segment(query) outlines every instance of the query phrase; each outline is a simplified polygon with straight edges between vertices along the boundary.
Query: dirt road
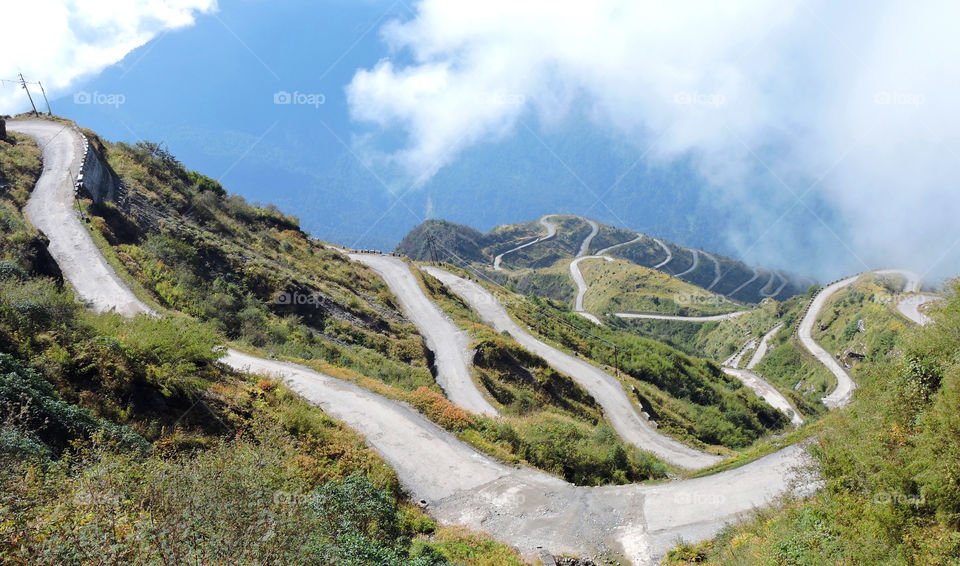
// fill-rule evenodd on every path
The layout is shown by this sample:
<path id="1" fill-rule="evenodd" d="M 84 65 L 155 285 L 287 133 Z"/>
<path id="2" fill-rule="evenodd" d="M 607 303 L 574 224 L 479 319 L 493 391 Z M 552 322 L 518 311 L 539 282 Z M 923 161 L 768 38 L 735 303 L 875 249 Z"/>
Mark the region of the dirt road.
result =
<path id="1" fill-rule="evenodd" d="M 471 361 L 468 349 L 470 339 L 467 333 L 457 327 L 424 293 L 407 264 L 397 257 L 375 254 L 348 254 L 351 259 L 368 265 L 382 277 L 398 300 L 403 311 L 418 329 L 435 355 L 436 379 L 438 384 L 452 402 L 467 410 L 483 414 L 495 415 L 499 412 L 481 393 L 472 378 L 469 368 Z"/>
<path id="2" fill-rule="evenodd" d="M 803 419 L 799 416 L 794 408 L 784 396 L 773 386 L 755 373 L 746 369 L 740 369 L 729 367 L 722 367 L 723 371 L 729 375 L 736 378 L 753 391 L 771 406 L 781 411 L 790 416 L 793 424 L 798 426 L 803 423 Z"/>
<path id="3" fill-rule="evenodd" d="M 542 549 L 588 556 L 601 552 L 613 558 L 620 556 L 638 566 L 654 565 L 680 537 L 691 543 L 714 536 L 725 524 L 749 513 L 754 507 L 767 504 L 791 488 L 792 470 L 805 462 L 803 447 L 792 446 L 739 468 L 701 478 L 655 485 L 579 488 L 532 469 L 507 467 L 472 449 L 406 405 L 379 396 L 352 384 L 291 364 L 258 358 L 230 350 L 222 361 L 231 367 L 285 378 L 303 396 L 363 435 L 396 471 L 402 484 L 414 500 L 426 499 L 429 512 L 444 524 L 459 524 L 488 533 L 533 558 Z M 55 256 L 68 281 L 81 280 L 92 269 L 97 286 L 75 288 L 99 310 L 114 309 L 128 316 L 149 311 L 112 273 L 95 246 L 70 246 L 72 235 L 69 230 L 50 230 L 51 245 L 61 251 Z M 33 193 L 31 221 L 46 226 L 55 219 L 71 223 L 54 204 L 63 196 L 39 184 Z M 61 158 L 52 155 L 44 160 L 45 183 L 71 179 L 71 167 L 76 167 L 78 156 L 68 148 L 60 148 Z M 32 128 L 15 121 L 10 127 L 50 141 L 58 135 L 45 123 Z M 819 485 L 814 478 L 801 477 L 796 485 L 799 492 L 808 494 Z"/>
<path id="4" fill-rule="evenodd" d="M 617 379 L 586 362 L 565 353 L 536 339 L 514 321 L 495 297 L 477 283 L 467 280 L 435 267 L 423 267 L 426 271 L 441 281 L 462 298 L 480 315 L 484 322 L 500 332 L 507 332 L 524 347 L 545 359 L 555 369 L 570 376 L 586 389 L 603 409 L 612 426 L 624 440 L 653 453 L 665 461 L 682 468 L 699 469 L 721 461 L 719 456 L 703 453 L 659 433 L 641 416 Z"/>
<path id="5" fill-rule="evenodd" d="M 588 252 L 591 241 L 597 234 L 599 230 L 599 226 L 598 223 L 592 220 L 581 217 L 579 217 L 591 226 L 591 231 L 582 242 L 576 257 L 582 257 Z"/>
<path id="6" fill-rule="evenodd" d="M 931 318 L 918 309 L 930 303 L 943 300 L 941 296 L 929 294 L 913 294 L 901 297 L 897 302 L 897 307 L 898 311 L 912 321 L 921 326 L 924 326 L 932 322 Z"/>
<path id="7" fill-rule="evenodd" d="M 617 316 L 622 318 L 678 321 L 691 322 L 703 322 L 729 320 L 743 315 L 751 311 L 737 311 L 735 312 L 715 315 L 703 316 L 691 316 L 667 315 L 652 313 L 613 313 Z"/>
<path id="8" fill-rule="evenodd" d="M 662 241 L 654 237 L 654 241 L 663 249 L 667 256 L 663 261 L 651 267 L 654 269 L 659 269 L 663 267 L 672 261 L 673 257 L 672 253 L 666 244 Z"/>
<path id="9" fill-rule="evenodd" d="M 597 324 L 602 324 L 600 320 L 594 315 L 585 311 L 583 304 L 584 297 L 588 287 L 586 282 L 579 267 L 579 263 L 583 260 L 590 259 L 602 259 L 606 261 L 613 261 L 611 257 L 600 255 L 584 256 L 574 259 L 570 264 L 569 269 L 572 277 L 577 287 L 577 294 L 575 300 L 574 311 Z"/>
<path id="10" fill-rule="evenodd" d="M 798 336 L 803 346 L 823 364 L 837 378 L 837 385 L 833 392 L 823 398 L 822 403 L 831 408 L 839 408 L 847 405 L 851 401 L 853 391 L 857 386 L 842 366 L 834 358 L 812 338 L 812 330 L 821 310 L 826 303 L 834 294 L 855 282 L 859 276 L 852 276 L 829 285 L 821 290 L 814 299 L 798 327 Z"/>
<path id="11" fill-rule="evenodd" d="M 680 273 L 676 274 L 673 276 L 679 278 L 688 274 L 692 272 L 698 268 L 700 260 L 698 250 L 689 248 L 682 248 L 691 253 L 692 257 L 692 262 L 691 266 L 687 269 Z"/>
<path id="12" fill-rule="evenodd" d="M 768 332 L 761 339 L 751 359 L 747 364 L 746 369 L 751 370 L 755 368 L 765 356 L 769 347 L 769 342 L 776 333 L 783 327 L 783 323 L 778 323 Z"/>
<path id="13" fill-rule="evenodd" d="M 547 215 L 540 218 L 539 223 L 547 229 L 547 234 L 531 241 L 506 251 L 496 256 L 494 260 L 493 268 L 498 271 L 502 269 L 501 266 L 502 260 L 504 255 L 517 251 L 551 238 L 555 236 L 557 229 L 557 225 L 546 220 L 553 215 Z"/>
<path id="14" fill-rule="evenodd" d="M 655 565 L 680 536 L 689 543 L 714 536 L 723 525 L 772 500 L 789 489 L 790 479 L 805 459 L 802 447 L 793 446 L 733 470 L 701 478 L 654 485 L 634 485 L 595 488 L 578 487 L 534 470 L 505 466 L 474 450 L 409 407 L 381 397 L 352 384 L 291 364 L 258 358 L 231 350 L 222 361 L 234 369 L 280 377 L 301 395 L 364 436 L 369 444 L 388 461 L 413 500 L 426 500 L 428 512 L 445 524 L 455 524 L 486 532 L 534 557 L 542 548 L 554 554 L 567 553 L 588 557 L 600 553 L 610 558 L 621 556 L 637 566 Z M 810 493 L 818 484 L 813 478 L 801 477 L 796 490 Z"/>
<path id="15" fill-rule="evenodd" d="M 43 151 L 43 170 L 26 207 L 27 218 L 50 240 L 49 251 L 80 299 L 89 304 L 94 311 L 101 312 L 112 309 L 123 315 L 153 314 L 152 310 L 135 296 L 121 281 L 96 246 L 87 230 L 80 221 L 74 200 L 74 184 L 80 169 L 83 149 L 81 134 L 71 126 L 43 120 L 9 121 L 6 126 L 11 130 L 32 136 Z"/>

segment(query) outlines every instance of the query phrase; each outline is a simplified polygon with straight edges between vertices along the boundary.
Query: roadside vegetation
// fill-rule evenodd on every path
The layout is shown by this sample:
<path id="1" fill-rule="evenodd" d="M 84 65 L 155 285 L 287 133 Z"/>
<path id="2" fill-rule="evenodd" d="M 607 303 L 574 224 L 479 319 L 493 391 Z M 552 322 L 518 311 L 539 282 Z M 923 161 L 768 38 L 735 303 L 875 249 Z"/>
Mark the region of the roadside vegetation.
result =
<path id="1" fill-rule="evenodd" d="M 655 313 L 686 316 L 710 315 L 731 312 L 749 308 L 659 271 L 639 266 L 624 260 L 609 261 L 594 259 L 579 262 L 579 267 L 587 283 L 587 291 L 584 297 L 584 307 L 587 311 L 600 315 L 619 312 Z"/>
<path id="2" fill-rule="evenodd" d="M 523 348 L 508 335 L 498 333 L 483 324 L 472 310 L 437 280 L 418 270 L 422 286 L 430 297 L 474 338 L 469 346 L 474 352 L 473 367 L 478 385 L 498 405 L 503 416 L 499 418 L 472 416 L 459 432 L 460 437 L 501 460 L 514 463 L 524 462 L 579 485 L 623 484 L 666 477 L 667 467 L 654 456 L 624 442 L 605 421 L 601 410 L 592 397 L 570 377 L 556 371 L 541 358 Z"/>
<path id="3" fill-rule="evenodd" d="M 273 380 L 231 372 L 218 364 L 215 346 L 225 341 L 224 319 L 211 316 L 201 321 L 175 313 L 159 318 L 126 319 L 112 313 L 96 315 L 84 309 L 60 280 L 49 276 L 30 250 L 38 237 L 19 212 L 39 170 L 39 154 L 23 144 L 0 143 L 0 177 L 6 185 L 0 196 L 0 219 L 10 229 L 0 231 L 0 561 L 10 564 L 48 564 L 293 563 L 413 565 L 522 563 L 511 549 L 466 531 L 441 528 L 403 497 L 394 473 L 359 437 Z"/>
<path id="4" fill-rule="evenodd" d="M 810 450 L 824 480 L 824 488 L 809 499 L 786 499 L 781 506 L 759 511 L 751 519 L 730 528 L 715 540 L 696 546 L 682 545 L 668 557 L 674 563 L 810 565 L 815 564 L 908 564 L 939 565 L 956 564 L 960 558 L 960 480 L 958 476 L 960 421 L 960 302 L 955 284 L 950 300 L 930 313 L 936 322 L 923 328 L 907 326 L 889 344 L 885 341 L 882 322 L 868 345 L 867 356 L 856 367 L 857 388 L 854 403 L 844 410 L 832 412 L 821 420 L 822 432 Z M 882 284 L 863 280 L 833 302 L 840 312 L 830 325 L 838 329 L 836 336 L 843 341 L 843 329 L 875 307 L 867 298 Z M 868 329 L 875 319 L 866 318 Z M 826 311 L 826 321 L 834 316 Z"/>
<path id="5" fill-rule="evenodd" d="M 591 231 L 590 225 L 578 217 L 570 215 L 551 215 L 547 221 L 557 224 L 557 234 L 552 238 L 511 253 L 503 258 L 504 271 L 493 271 L 492 266 L 495 256 L 545 234 L 545 229 L 538 220 L 498 226 L 485 234 L 470 227 L 432 218 L 415 227 L 397 246 L 396 251 L 416 261 L 445 261 L 461 267 L 481 270 L 492 280 L 521 294 L 533 294 L 561 301 L 571 301 L 577 292 L 567 269 L 584 239 Z M 599 314 L 632 310 L 672 313 L 682 311 L 705 313 L 723 312 L 727 305 L 713 302 L 674 305 L 662 291 L 667 286 L 678 286 L 684 294 L 708 294 L 705 289 L 712 285 L 717 276 L 716 265 L 705 254 L 700 254 L 698 267 L 678 280 L 645 282 L 653 284 L 648 295 L 645 285 L 637 285 L 633 277 L 644 270 L 619 273 L 616 280 L 606 285 L 602 277 L 586 277 L 591 285 L 600 284 L 601 289 L 586 310 Z M 711 254 L 718 262 L 721 277 L 710 291 L 722 295 L 732 294 L 734 301 L 759 304 L 764 298 L 759 292 L 768 284 L 770 272 L 764 269 L 750 285 L 742 285 L 754 277 L 754 270 L 742 262 L 717 254 Z M 608 255 L 639 268 L 651 268 L 667 259 L 667 253 L 652 237 L 646 236 L 638 241 L 613 249 Z M 601 224 L 586 253 L 594 254 L 608 247 L 635 240 L 638 233 Z M 664 276 L 683 272 L 693 266 L 693 256 L 690 251 L 676 244 L 664 241 L 673 259 L 659 270 Z M 798 276 L 787 274 L 789 282 L 778 296 L 782 299 L 802 293 L 806 288 Z M 601 264 L 597 269 L 610 268 L 611 264 Z"/>
<path id="6" fill-rule="evenodd" d="M 116 270 L 142 289 L 163 308 L 178 311 L 211 323 L 215 330 L 237 344 L 280 355 L 322 359 L 407 390 L 433 385 L 427 350 L 415 328 L 404 319 L 386 285 L 373 271 L 324 246 L 299 229 L 298 221 L 269 205 L 262 207 L 249 204 L 239 195 L 228 195 L 217 181 L 185 169 L 163 146 L 142 141 L 136 145 L 110 144 L 93 137 L 115 170 L 129 185 L 132 197 L 126 207 L 82 201 L 96 239 Z"/>
<path id="7" fill-rule="evenodd" d="M 665 345 L 624 332 L 596 326 L 571 312 L 566 304 L 534 296 L 524 297 L 493 289 L 514 316 L 548 343 L 593 362 L 615 376 L 618 363 L 625 392 L 636 400 L 664 432 L 696 447 L 728 454 L 733 450 L 743 449 L 759 439 L 782 430 L 789 424 L 785 415 L 768 406 L 738 381 L 722 373 L 718 366 L 706 360 L 686 355 Z M 423 277 L 433 298 L 456 320 L 469 329 L 471 324 L 482 326 L 478 318 L 454 295 L 428 277 Z M 476 330 L 472 330 L 475 336 L 482 335 Z M 497 397 L 495 388 L 490 395 Z"/>

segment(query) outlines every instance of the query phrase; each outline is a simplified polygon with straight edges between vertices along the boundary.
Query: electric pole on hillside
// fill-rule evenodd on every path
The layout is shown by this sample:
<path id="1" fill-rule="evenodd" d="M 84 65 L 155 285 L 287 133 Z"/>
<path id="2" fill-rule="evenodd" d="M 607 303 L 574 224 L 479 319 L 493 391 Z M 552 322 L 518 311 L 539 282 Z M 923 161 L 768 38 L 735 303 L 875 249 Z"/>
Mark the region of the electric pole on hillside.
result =
<path id="1" fill-rule="evenodd" d="M 48 109 L 48 116 L 52 116 L 52 112 L 50 107 L 49 102 L 45 94 L 45 91 L 40 81 L 37 82 L 41 90 L 44 100 L 45 103 Z"/>
<path id="2" fill-rule="evenodd" d="M 29 92 L 26 81 L 23 77 L 22 73 L 19 73 L 21 85 L 26 92 L 30 101 L 33 111 L 34 117 L 39 115 L 37 111 L 32 97 Z"/>

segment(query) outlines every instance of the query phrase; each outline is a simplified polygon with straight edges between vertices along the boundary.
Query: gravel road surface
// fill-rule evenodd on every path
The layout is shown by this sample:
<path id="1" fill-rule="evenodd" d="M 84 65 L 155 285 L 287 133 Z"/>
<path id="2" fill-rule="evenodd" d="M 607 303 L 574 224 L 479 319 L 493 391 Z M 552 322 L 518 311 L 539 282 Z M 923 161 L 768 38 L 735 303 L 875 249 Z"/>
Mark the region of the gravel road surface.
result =
<path id="1" fill-rule="evenodd" d="M 495 416 L 498 412 L 479 390 L 472 378 L 469 368 L 471 361 L 468 347 L 470 339 L 466 332 L 460 329 L 425 295 L 416 278 L 406 263 L 397 257 L 375 254 L 348 254 L 351 259 L 369 266 L 381 276 L 398 299 L 403 310 L 425 338 L 428 346 L 434 353 L 437 373 L 436 380 L 450 401 L 467 410 Z"/>
<path id="2" fill-rule="evenodd" d="M 477 283 L 467 280 L 435 267 L 423 267 L 426 271 L 441 281 L 462 298 L 480 315 L 484 322 L 500 332 L 507 331 L 522 346 L 543 358 L 557 370 L 568 375 L 582 385 L 594 398 L 603 409 L 612 426 L 624 440 L 653 453 L 665 461 L 682 468 L 698 469 L 717 463 L 721 457 L 701 452 L 657 432 L 640 414 L 634 403 L 628 398 L 620 382 L 615 378 L 583 360 L 565 353 L 536 339 L 514 321 L 495 297 Z"/>
<path id="3" fill-rule="evenodd" d="M 104 258 L 78 216 L 74 198 L 74 184 L 80 169 L 83 150 L 83 141 L 80 132 L 71 126 L 43 120 L 8 121 L 8 129 L 33 137 L 43 151 L 43 169 L 26 207 L 27 218 L 50 240 L 49 251 L 80 299 L 89 304 L 94 311 L 101 312 L 112 309 L 125 316 L 155 313 L 127 288 Z"/>

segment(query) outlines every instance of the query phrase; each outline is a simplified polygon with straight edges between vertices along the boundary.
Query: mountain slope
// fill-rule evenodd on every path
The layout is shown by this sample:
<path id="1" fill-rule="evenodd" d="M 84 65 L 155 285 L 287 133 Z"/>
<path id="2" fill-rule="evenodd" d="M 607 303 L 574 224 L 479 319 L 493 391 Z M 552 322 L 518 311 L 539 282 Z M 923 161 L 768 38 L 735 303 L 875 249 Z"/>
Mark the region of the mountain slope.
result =
<path id="1" fill-rule="evenodd" d="M 501 263 L 508 272 L 519 277 L 530 270 L 539 272 L 574 258 L 586 243 L 585 254 L 598 253 L 624 259 L 640 266 L 654 268 L 693 284 L 739 301 L 754 303 L 766 298 L 782 299 L 803 292 L 813 281 L 776 270 L 749 267 L 741 262 L 715 253 L 685 248 L 648 236 L 600 224 L 598 232 L 591 238 L 591 222 L 578 216 L 564 215 L 549 215 L 550 221 L 557 225 L 556 236 L 505 254 Z M 498 226 L 485 235 L 469 227 L 438 220 L 427 220 L 412 231 L 394 250 L 419 261 L 441 260 L 485 269 L 497 255 L 526 242 L 532 242 L 544 235 L 544 228 L 537 222 Z M 537 292 L 535 286 L 526 290 Z"/>

